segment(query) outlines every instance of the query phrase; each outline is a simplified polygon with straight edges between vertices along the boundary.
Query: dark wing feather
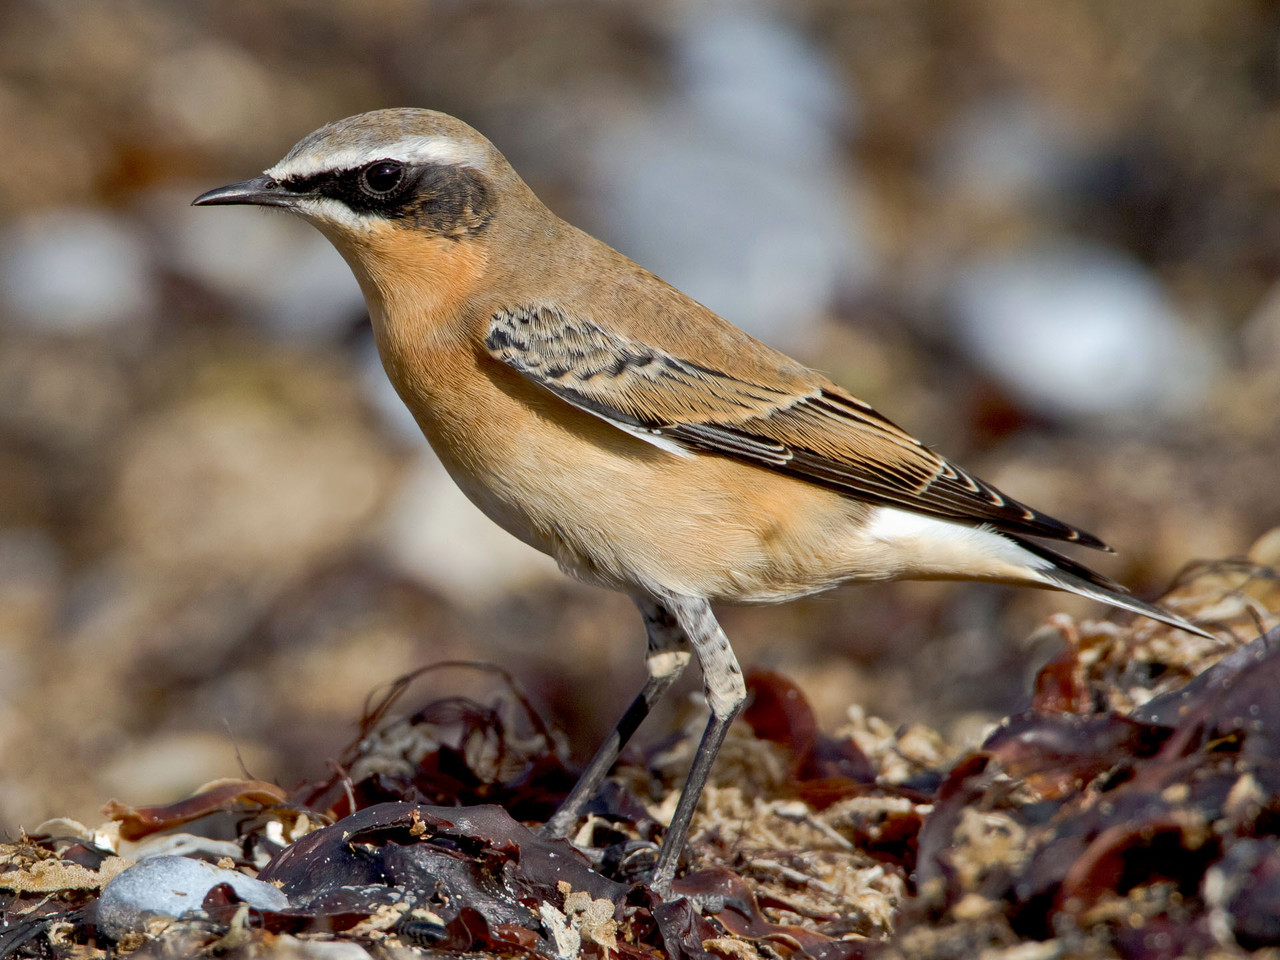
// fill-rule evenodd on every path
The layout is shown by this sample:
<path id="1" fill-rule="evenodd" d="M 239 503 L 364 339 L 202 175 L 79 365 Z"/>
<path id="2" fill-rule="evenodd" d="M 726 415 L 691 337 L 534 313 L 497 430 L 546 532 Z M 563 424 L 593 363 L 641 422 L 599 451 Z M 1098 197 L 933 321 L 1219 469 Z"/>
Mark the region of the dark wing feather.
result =
<path id="1" fill-rule="evenodd" d="M 648 434 L 688 449 L 726 456 L 773 470 L 865 500 L 968 523 L 986 523 L 1006 532 L 1068 541 L 1107 550 L 1098 538 L 1019 503 L 932 452 L 869 406 L 815 374 L 804 382 L 757 383 L 679 358 L 666 351 L 607 330 L 589 319 L 568 317 L 547 306 L 498 312 L 491 320 L 485 343 L 490 354 L 567 402 L 630 431 Z"/>

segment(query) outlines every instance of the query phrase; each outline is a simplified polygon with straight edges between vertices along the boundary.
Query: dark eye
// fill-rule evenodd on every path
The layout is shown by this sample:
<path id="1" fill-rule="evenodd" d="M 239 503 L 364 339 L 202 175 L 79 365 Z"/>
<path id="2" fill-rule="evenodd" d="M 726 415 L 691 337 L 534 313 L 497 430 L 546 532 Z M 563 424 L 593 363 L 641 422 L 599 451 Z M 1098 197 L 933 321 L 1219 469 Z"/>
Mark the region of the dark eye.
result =
<path id="1" fill-rule="evenodd" d="M 370 193 L 376 195 L 385 195 L 391 192 L 401 183 L 404 174 L 403 165 L 397 162 L 384 160 L 373 163 L 362 170 L 362 186 Z"/>

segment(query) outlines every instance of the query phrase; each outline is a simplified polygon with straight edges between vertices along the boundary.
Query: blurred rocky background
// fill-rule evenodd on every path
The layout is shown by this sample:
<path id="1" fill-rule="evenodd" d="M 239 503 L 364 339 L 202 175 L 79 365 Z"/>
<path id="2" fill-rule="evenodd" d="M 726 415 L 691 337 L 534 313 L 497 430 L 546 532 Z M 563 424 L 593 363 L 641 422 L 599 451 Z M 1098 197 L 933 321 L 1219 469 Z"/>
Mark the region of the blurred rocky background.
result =
<path id="1" fill-rule="evenodd" d="M 455 113 L 489 135 L 554 210 L 597 234 L 755 334 L 820 367 L 928 442 L 1024 500 L 1100 534 L 1120 553 L 1085 558 L 1152 598 L 1191 560 L 1241 554 L 1280 518 L 1280 5 L 1262 0 L 1090 0 L 1042 5 L 1009 0 L 783 0 L 750 3 L 343 0 L 5 0 L 0 26 L 0 831 L 67 814 L 94 822 L 105 799 L 157 803 L 241 771 L 286 785 L 320 774 L 353 733 L 366 693 L 404 671 L 437 660 L 487 660 L 505 665 L 586 756 L 642 679 L 642 629 L 627 599 L 577 585 L 483 519 L 452 486 L 384 382 L 355 281 L 318 233 L 273 211 L 190 209 L 197 192 L 260 172 L 321 123 L 370 108 L 419 104 Z M 777 608 L 724 610 L 722 619 L 743 661 L 792 675 L 832 726 L 854 702 L 895 724 L 926 720 L 960 743 L 1016 707 L 1045 651 L 1026 639 L 1050 612 L 1105 616 L 1103 608 L 1064 596 L 970 585 L 902 584 L 856 588 Z M 650 742 L 669 733 L 698 687 L 690 677 L 680 702 L 641 731 Z M 434 671 L 423 696 L 471 690 L 468 671 Z"/>

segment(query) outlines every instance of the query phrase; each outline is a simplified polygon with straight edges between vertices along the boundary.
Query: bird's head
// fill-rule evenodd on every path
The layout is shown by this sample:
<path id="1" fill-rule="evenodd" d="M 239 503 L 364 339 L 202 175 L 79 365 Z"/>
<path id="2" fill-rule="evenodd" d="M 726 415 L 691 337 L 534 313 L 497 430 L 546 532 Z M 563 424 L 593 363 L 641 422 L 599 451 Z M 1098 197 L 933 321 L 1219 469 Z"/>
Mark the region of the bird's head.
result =
<path id="1" fill-rule="evenodd" d="M 206 192 L 193 202 L 196 206 L 241 204 L 283 207 L 311 221 L 327 232 L 351 236 L 386 229 L 412 230 L 438 237 L 460 238 L 485 231 L 492 219 L 505 180 L 515 177 L 505 159 L 486 138 L 461 121 L 433 110 L 404 108 L 370 112 L 331 123 L 308 135 L 263 175 Z"/>
<path id="2" fill-rule="evenodd" d="M 351 265 L 373 307 L 393 289 L 411 289 L 424 281 L 457 283 L 483 267 L 491 235 L 503 226 L 525 220 L 543 209 L 500 153 L 487 139 L 463 122 L 437 111 L 405 108 L 374 111 L 331 123 L 305 137 L 261 176 L 209 191 L 193 201 L 194 205 L 253 205 L 283 208 L 308 220 L 330 239 Z"/>

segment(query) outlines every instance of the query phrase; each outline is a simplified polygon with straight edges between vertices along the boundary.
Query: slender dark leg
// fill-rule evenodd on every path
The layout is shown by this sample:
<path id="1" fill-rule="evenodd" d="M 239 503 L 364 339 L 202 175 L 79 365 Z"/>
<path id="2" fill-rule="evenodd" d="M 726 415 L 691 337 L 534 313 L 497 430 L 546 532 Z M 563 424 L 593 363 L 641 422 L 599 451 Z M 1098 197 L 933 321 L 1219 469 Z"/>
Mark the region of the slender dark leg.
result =
<path id="1" fill-rule="evenodd" d="M 724 633 L 715 619 L 708 601 L 700 598 L 678 597 L 665 600 L 691 645 L 702 669 L 707 700 L 711 713 L 671 823 L 664 837 L 650 883 L 661 897 L 669 897 L 679 858 L 687 837 L 691 821 L 715 758 L 733 720 L 741 710 L 746 698 L 745 686 L 740 667 Z"/>
<path id="2" fill-rule="evenodd" d="M 561 806 L 541 830 L 543 836 L 564 837 L 571 832 L 594 797 L 622 749 L 651 710 L 678 678 L 692 657 L 682 627 L 674 614 L 660 602 L 650 597 L 639 596 L 634 598 L 644 619 L 648 643 L 646 662 L 648 677 L 642 689 L 597 752 Z"/>

